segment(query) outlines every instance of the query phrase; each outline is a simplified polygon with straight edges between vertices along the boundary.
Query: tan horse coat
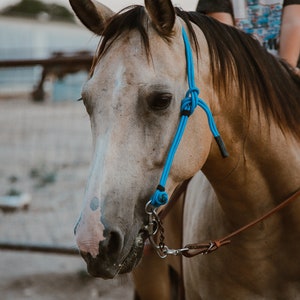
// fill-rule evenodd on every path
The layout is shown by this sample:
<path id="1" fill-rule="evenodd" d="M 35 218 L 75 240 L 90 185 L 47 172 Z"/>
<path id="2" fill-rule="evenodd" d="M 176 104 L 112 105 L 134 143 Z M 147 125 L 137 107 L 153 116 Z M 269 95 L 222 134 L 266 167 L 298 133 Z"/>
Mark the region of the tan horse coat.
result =
<path id="1" fill-rule="evenodd" d="M 86 193 L 84 209 L 75 231 L 78 245 L 86 261 L 91 274 L 108 278 L 114 277 L 119 273 L 130 271 L 138 263 L 141 252 L 141 229 L 146 220 L 143 208 L 160 174 L 168 148 L 178 122 L 179 102 L 186 90 L 186 72 L 183 58 L 184 48 L 181 36 L 181 27 L 186 25 L 176 15 L 171 1 L 145 1 L 146 14 L 142 22 L 148 30 L 150 53 L 147 60 L 147 47 L 140 47 L 141 35 L 135 30 L 128 30 L 127 34 L 119 35 L 111 45 L 100 49 L 91 77 L 83 90 L 83 98 L 91 119 L 95 153 Z M 200 52 L 195 64 L 197 86 L 201 87 L 201 96 L 210 107 L 230 156 L 223 160 L 211 135 L 204 112 L 198 108 L 190 118 L 183 139 L 176 154 L 166 189 L 170 195 L 180 182 L 194 176 L 188 187 L 182 223 L 176 209 L 165 222 L 169 225 L 168 242 L 179 248 L 183 245 L 222 237 L 260 216 L 280 203 L 300 187 L 299 122 L 294 114 L 299 111 L 299 83 L 286 68 L 267 56 L 265 66 L 253 58 L 253 64 L 247 64 L 246 59 L 238 61 L 248 67 L 236 67 L 232 73 L 226 67 L 228 60 L 233 61 L 232 53 L 245 55 L 253 46 L 260 55 L 266 55 L 249 39 L 245 39 L 248 45 L 231 43 L 232 52 L 224 52 L 225 62 L 219 61 L 211 69 L 208 43 L 227 43 L 221 37 L 217 42 L 204 35 L 196 25 L 192 25 L 197 37 Z M 229 299 L 258 300 L 288 299 L 295 300 L 300 298 L 300 201 L 296 201 L 257 226 L 243 233 L 230 244 L 211 255 L 182 260 L 185 295 L 187 300 L 204 299 Z M 167 265 L 159 262 L 154 256 L 145 257 L 135 274 L 137 289 L 142 299 L 169 299 Z M 107 18 L 115 14 L 101 4 L 89 0 L 81 1 L 71 0 L 72 6 L 84 24 L 98 34 L 103 34 L 107 38 L 118 19 L 113 19 L 106 28 Z M 260 74 L 263 84 L 260 89 L 269 91 L 268 104 L 262 104 L 266 99 L 257 99 L 260 92 L 250 92 L 247 105 L 243 98 L 247 93 L 238 88 L 243 79 L 246 86 L 245 68 L 251 69 L 249 74 Z M 282 90 L 289 85 L 292 91 L 286 91 L 288 113 L 284 112 L 286 108 L 275 99 L 283 98 L 278 91 L 278 80 L 272 78 L 272 63 L 280 74 L 285 74 Z M 220 25 L 213 23 L 214 28 L 221 31 L 229 40 L 232 34 L 243 38 L 238 32 L 228 28 L 228 32 Z M 173 99 L 165 108 L 160 104 L 171 94 Z M 215 69 L 219 69 L 219 89 L 214 79 Z M 180 261 L 172 263 L 176 270 L 181 272 Z M 153 286 L 147 277 L 144 282 L 143 274 L 151 275 Z M 183 226 L 183 239 L 181 244 L 180 226 Z M 144 11 L 136 8 L 132 13 Z M 158 290 L 166 284 L 166 289 Z"/>

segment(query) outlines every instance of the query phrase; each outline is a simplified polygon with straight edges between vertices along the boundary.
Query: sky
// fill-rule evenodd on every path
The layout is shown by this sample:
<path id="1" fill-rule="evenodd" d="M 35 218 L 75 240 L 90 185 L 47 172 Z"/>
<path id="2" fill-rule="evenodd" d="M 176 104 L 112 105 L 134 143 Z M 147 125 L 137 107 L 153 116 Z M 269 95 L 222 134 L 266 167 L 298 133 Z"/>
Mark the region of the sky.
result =
<path id="1" fill-rule="evenodd" d="M 116 12 L 125 7 L 129 5 L 136 4 L 142 4 L 145 2 L 142 0 L 101 0 L 100 2 L 106 5 Z M 197 4 L 197 0 L 172 0 L 174 5 L 179 6 L 185 10 L 195 10 Z M 42 0 L 43 2 L 48 3 L 57 3 L 63 5 L 70 8 L 68 0 Z M 14 4 L 20 1 L 18 0 L 0 0 L 0 9 L 8 5 Z"/>

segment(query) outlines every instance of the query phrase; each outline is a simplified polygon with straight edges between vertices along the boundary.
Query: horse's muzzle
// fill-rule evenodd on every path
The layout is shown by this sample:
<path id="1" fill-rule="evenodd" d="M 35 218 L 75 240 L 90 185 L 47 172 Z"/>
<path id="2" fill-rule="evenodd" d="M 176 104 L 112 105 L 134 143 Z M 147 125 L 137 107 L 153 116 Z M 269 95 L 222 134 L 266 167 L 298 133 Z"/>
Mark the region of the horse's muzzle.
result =
<path id="1" fill-rule="evenodd" d="M 116 276 L 120 267 L 119 267 L 117 262 L 119 261 L 122 254 L 123 242 L 124 242 L 122 234 L 119 230 L 110 230 L 106 229 L 105 232 L 106 239 L 98 243 L 98 252 L 97 256 L 93 255 L 87 251 L 81 250 L 80 252 L 83 258 L 87 264 L 88 271 L 92 276 L 106 278 L 112 278 Z"/>
<path id="2" fill-rule="evenodd" d="M 85 261 L 87 265 L 87 270 L 90 275 L 94 277 L 100 277 L 104 279 L 111 279 L 115 277 L 119 272 L 118 271 L 119 267 L 117 265 L 98 256 L 94 258 L 90 253 L 82 252 L 81 251 L 81 255 Z"/>
<path id="3" fill-rule="evenodd" d="M 89 274 L 95 277 L 100 277 L 106 279 L 111 279 L 120 274 L 127 273 L 131 271 L 138 263 L 142 256 L 146 236 L 144 231 L 140 231 L 134 241 L 132 246 L 130 250 L 126 255 L 122 254 L 122 249 L 118 245 L 118 243 L 113 243 L 111 239 L 112 237 L 107 241 L 104 241 L 99 244 L 99 253 L 95 258 L 89 253 L 82 251 L 80 252 L 83 258 L 87 264 L 87 269 Z M 112 239 L 116 242 L 116 236 Z"/>

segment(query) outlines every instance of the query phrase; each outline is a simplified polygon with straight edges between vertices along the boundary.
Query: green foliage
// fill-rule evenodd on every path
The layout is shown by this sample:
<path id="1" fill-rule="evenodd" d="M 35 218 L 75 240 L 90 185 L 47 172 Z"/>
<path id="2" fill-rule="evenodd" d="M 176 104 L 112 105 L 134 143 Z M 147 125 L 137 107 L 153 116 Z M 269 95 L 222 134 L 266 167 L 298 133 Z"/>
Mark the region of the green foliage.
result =
<path id="1" fill-rule="evenodd" d="M 20 196 L 21 195 L 21 191 L 20 191 L 16 189 L 12 188 L 5 194 L 8 196 Z"/>
<path id="2" fill-rule="evenodd" d="M 8 16 L 27 16 L 32 18 L 36 18 L 42 14 L 47 14 L 50 20 L 61 20 L 66 21 L 73 22 L 74 20 L 73 14 L 66 8 L 57 4 L 46 4 L 38 0 L 22 0 L 15 5 L 7 6 L 9 7 L 4 8 L 1 14 Z"/>
<path id="3" fill-rule="evenodd" d="M 66 8 L 62 6 L 55 4 L 49 4 L 48 7 L 48 12 L 49 14 L 57 19 L 62 19 L 68 21 L 74 21 L 74 18 L 72 13 Z"/>

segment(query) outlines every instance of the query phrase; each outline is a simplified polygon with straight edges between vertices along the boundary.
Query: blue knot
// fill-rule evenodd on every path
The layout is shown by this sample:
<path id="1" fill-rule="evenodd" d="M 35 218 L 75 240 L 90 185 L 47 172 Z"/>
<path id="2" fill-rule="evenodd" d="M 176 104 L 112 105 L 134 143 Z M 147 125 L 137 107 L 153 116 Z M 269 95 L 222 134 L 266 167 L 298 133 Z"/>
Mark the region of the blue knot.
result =
<path id="1" fill-rule="evenodd" d="M 195 87 L 190 87 L 192 88 L 189 88 L 186 94 L 186 98 L 196 96 L 198 99 L 199 92 L 200 94 L 199 88 Z"/>
<path id="2" fill-rule="evenodd" d="M 198 100 L 199 90 L 197 87 L 191 87 L 187 92 L 184 99 L 182 101 L 181 107 L 181 111 L 189 111 L 189 115 L 193 114 L 193 113 L 196 108 L 198 104 Z"/>
<path id="3" fill-rule="evenodd" d="M 168 201 L 168 195 L 165 191 L 161 191 L 157 189 L 153 195 L 152 196 L 150 200 L 151 200 L 151 204 L 155 207 L 160 207 L 158 206 L 165 205 Z"/>

